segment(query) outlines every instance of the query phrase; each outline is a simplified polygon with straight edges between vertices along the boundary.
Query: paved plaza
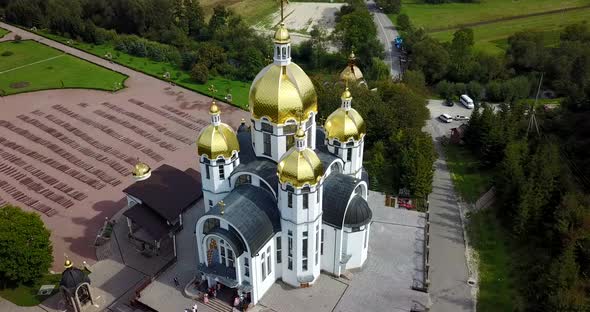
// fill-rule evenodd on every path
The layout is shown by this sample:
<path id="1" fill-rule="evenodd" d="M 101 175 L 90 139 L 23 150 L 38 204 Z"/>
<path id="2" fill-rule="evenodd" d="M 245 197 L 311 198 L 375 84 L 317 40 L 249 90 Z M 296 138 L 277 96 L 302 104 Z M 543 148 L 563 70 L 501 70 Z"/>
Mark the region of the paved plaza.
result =
<path id="1" fill-rule="evenodd" d="M 94 239 L 105 220 L 127 205 L 122 190 L 133 182 L 130 172 L 138 158 L 155 168 L 165 163 L 183 170 L 197 167 L 195 140 L 200 129 L 209 124 L 208 110 L 210 99 L 200 94 L 170 85 L 165 82 L 12 26 L 0 22 L 1 27 L 13 32 L 4 38 L 13 38 L 14 34 L 43 43 L 73 55 L 129 76 L 125 83 L 126 88 L 115 93 L 77 89 L 49 90 L 1 97 L 2 113 L 0 121 L 0 200 L 17 205 L 27 210 L 39 212 L 45 224 L 52 232 L 54 263 L 53 270 L 61 272 L 64 254 L 78 264 L 96 262 Z M 248 112 L 220 102 L 223 121 L 236 128 Z"/>

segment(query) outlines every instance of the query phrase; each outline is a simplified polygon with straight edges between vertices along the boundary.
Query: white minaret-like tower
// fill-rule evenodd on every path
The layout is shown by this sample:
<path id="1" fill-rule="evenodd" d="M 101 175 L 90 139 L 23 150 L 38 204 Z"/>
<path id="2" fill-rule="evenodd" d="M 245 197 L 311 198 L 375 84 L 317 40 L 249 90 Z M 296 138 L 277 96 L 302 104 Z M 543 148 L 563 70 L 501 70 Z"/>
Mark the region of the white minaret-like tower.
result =
<path id="1" fill-rule="evenodd" d="M 289 35 L 284 23 L 281 22 L 280 26 L 275 35 L 274 46 L 274 64 L 280 66 L 288 66 L 291 62 L 291 45 Z"/>
<path id="2" fill-rule="evenodd" d="M 328 117 L 325 123 L 326 139 L 326 144 L 330 152 L 343 160 L 344 164 L 343 173 L 360 178 L 362 173 L 364 146 L 364 137 L 366 133 L 366 127 L 363 119 L 357 111 L 351 106 L 352 102 L 352 96 L 350 91 L 347 87 L 341 97 L 341 106 Z"/>
<path id="3" fill-rule="evenodd" d="M 320 265 L 321 257 L 319 253 L 322 222 L 322 187 L 324 171 L 320 160 L 313 150 L 307 147 L 306 132 L 300 127 L 295 134 L 295 145 L 281 159 L 277 168 L 279 179 L 278 204 L 281 215 L 282 243 L 282 280 L 286 283 L 296 287 L 304 286 L 313 284 L 320 275 Z"/>
<path id="4" fill-rule="evenodd" d="M 233 171 L 239 164 L 239 146 L 236 134 L 231 127 L 226 124 L 221 122 L 220 111 L 214 100 L 209 111 L 211 119 L 211 124 L 203 129 L 200 134 L 197 141 L 197 148 L 199 155 L 200 168 L 205 209 L 207 211 L 221 200 L 231 191 L 230 182 L 230 176 Z"/>

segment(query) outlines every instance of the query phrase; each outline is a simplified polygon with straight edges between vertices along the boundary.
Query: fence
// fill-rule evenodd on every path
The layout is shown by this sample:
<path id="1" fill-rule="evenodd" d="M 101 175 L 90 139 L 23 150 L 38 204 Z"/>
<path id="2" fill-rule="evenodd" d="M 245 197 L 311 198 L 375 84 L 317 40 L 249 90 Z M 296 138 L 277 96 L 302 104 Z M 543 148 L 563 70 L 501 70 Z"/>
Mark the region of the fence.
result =
<path id="1" fill-rule="evenodd" d="M 479 210 L 488 208 L 489 207 L 494 204 L 495 200 L 496 190 L 495 192 L 495 187 L 491 187 L 488 191 L 477 200 L 475 204 L 475 211 L 479 211 Z"/>

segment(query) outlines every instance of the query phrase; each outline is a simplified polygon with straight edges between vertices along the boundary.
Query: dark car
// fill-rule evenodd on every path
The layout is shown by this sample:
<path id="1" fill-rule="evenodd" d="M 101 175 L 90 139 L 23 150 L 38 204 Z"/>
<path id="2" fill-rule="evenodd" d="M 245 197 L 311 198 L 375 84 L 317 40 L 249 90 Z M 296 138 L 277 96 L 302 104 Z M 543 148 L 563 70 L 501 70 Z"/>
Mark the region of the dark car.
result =
<path id="1" fill-rule="evenodd" d="M 446 99 L 444 103 L 445 105 L 450 107 L 453 106 L 454 106 L 454 102 L 450 99 Z"/>

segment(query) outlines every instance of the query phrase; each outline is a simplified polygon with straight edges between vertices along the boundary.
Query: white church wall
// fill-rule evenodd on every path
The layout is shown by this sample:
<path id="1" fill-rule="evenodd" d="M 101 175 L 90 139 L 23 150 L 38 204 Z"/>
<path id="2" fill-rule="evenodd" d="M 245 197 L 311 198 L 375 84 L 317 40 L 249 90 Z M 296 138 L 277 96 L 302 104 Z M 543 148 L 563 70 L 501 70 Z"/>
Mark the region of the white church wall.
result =
<path id="1" fill-rule="evenodd" d="M 251 268 L 254 275 L 252 275 L 254 283 L 252 284 L 254 289 L 253 300 L 256 296 L 256 303 L 262 297 L 269 288 L 273 285 L 277 278 L 276 272 L 276 268 L 275 251 L 274 244 L 275 240 L 271 238 L 264 246 L 252 259 L 252 264 Z M 272 273 L 268 274 L 268 268 L 267 264 L 268 260 L 268 252 L 269 248 L 271 253 L 271 272 Z M 264 268 L 265 272 L 263 275 L 262 268 L 262 257 L 264 253 Z"/>
<path id="2" fill-rule="evenodd" d="M 339 265 L 338 263 L 340 258 L 339 254 L 340 250 L 339 246 L 340 244 L 339 234 L 340 230 L 337 229 L 326 224 L 322 224 L 322 228 L 324 231 L 324 237 L 323 254 L 321 254 L 321 269 L 332 274 L 337 275 L 339 274 L 337 270 Z"/>
<path id="3" fill-rule="evenodd" d="M 366 259 L 366 251 L 364 247 L 365 232 L 366 226 L 363 226 L 361 231 L 352 232 L 352 228 L 344 228 L 344 233 L 342 234 L 347 236 L 345 240 L 347 245 L 346 248 L 347 254 L 352 256 L 351 257 L 346 264 L 346 269 L 358 268 L 361 267 Z"/>

